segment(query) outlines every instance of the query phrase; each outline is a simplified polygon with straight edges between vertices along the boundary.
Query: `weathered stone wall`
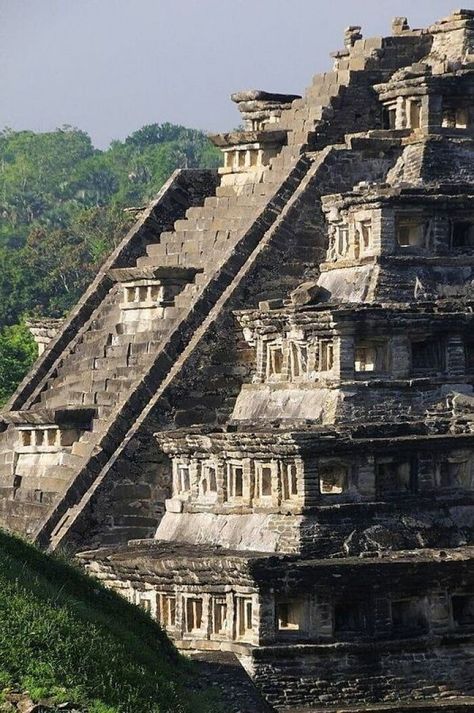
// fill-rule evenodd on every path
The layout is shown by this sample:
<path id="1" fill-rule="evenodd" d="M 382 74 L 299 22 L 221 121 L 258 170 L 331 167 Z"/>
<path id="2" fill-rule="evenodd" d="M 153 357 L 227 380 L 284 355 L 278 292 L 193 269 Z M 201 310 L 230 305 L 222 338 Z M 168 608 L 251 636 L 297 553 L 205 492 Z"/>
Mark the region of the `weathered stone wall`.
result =
<path id="1" fill-rule="evenodd" d="M 429 30 L 433 37 L 433 43 L 431 52 L 432 62 L 435 70 L 439 73 L 445 71 L 448 67 L 453 68 L 464 60 L 474 52 L 474 15 L 472 10 L 461 9 L 455 11 L 448 17 L 438 22 L 429 28 Z M 449 63 L 446 62 L 446 56 L 450 59 Z"/>
<path id="2" fill-rule="evenodd" d="M 448 638 L 412 643 L 406 641 L 387 644 L 360 644 L 330 645 L 318 647 L 306 646 L 287 648 L 259 648 L 253 653 L 252 662 L 247 668 L 267 700 L 278 708 L 307 705 L 320 705 L 345 706 L 381 703 L 403 704 L 414 699 L 431 700 L 438 698 L 469 696 L 474 694 L 474 687 L 471 676 L 473 641 L 471 636 L 461 640 L 452 639 Z"/>
<path id="3" fill-rule="evenodd" d="M 397 183 L 404 182 L 414 184 L 420 180 L 426 183 L 427 187 L 440 181 L 461 184 L 468 184 L 474 181 L 473 161 L 472 156 L 474 149 L 470 140 L 460 138 L 456 139 L 437 137 L 432 137 L 427 139 L 416 141 L 407 146 L 399 160 L 387 177 L 389 183 Z"/>
<path id="4" fill-rule="evenodd" d="M 303 518 L 301 526 L 301 552 L 307 556 L 323 557 L 389 549 L 395 550 L 422 547 L 452 547 L 474 542 L 474 520 L 471 503 L 465 501 L 472 499 L 464 497 L 450 506 L 434 507 L 428 502 L 415 497 L 410 502 L 362 504 L 339 506 L 330 506 L 319 508 L 316 514 Z"/>

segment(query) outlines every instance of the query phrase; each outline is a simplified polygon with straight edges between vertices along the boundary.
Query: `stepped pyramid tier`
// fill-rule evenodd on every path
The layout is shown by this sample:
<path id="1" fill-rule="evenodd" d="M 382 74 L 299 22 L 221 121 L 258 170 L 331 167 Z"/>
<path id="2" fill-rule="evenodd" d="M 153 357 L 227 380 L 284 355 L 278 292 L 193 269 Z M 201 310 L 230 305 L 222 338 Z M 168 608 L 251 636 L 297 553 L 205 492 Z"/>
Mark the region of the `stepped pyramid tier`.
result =
<path id="1" fill-rule="evenodd" d="M 232 96 L 242 113 L 244 129 L 212 137 L 225 156 L 220 171 L 181 171 L 174 174 L 107 262 L 7 405 L 0 424 L 0 524 L 35 539 L 42 547 L 71 549 L 90 572 L 156 617 L 184 651 L 236 657 L 274 710 L 329 711 L 474 711 L 474 340 L 472 336 L 474 267 L 474 125 L 473 76 L 474 11 L 460 10 L 425 30 L 413 30 L 405 18 L 395 18 L 390 37 L 365 39 L 359 26 L 348 27 L 331 71 L 315 76 L 303 97 L 248 90 Z"/>

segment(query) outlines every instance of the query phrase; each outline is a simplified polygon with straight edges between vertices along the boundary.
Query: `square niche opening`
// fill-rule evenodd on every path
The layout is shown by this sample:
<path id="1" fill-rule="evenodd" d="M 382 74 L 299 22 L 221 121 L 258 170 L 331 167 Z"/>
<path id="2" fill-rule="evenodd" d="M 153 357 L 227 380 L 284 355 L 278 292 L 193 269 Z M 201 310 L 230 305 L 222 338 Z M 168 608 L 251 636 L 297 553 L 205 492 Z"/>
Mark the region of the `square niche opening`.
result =
<path id="1" fill-rule="evenodd" d="M 319 481 L 320 493 L 323 495 L 338 495 L 343 493 L 347 490 L 348 484 L 348 467 L 344 464 L 334 463 L 336 464 L 324 464 L 319 466 Z"/>
<path id="2" fill-rule="evenodd" d="M 453 621 L 456 626 L 463 627 L 474 627 L 474 594 L 454 594 L 451 598 Z"/>
<path id="3" fill-rule="evenodd" d="M 188 597 L 186 600 L 185 614 L 186 622 L 186 631 L 189 633 L 201 630 L 203 621 L 203 599 L 196 597 Z"/>
<path id="4" fill-rule="evenodd" d="M 336 638 L 345 639 L 351 639 L 365 634 L 369 632 L 371 627 L 371 622 L 369 612 L 369 602 L 355 599 L 348 596 L 336 602 L 334 608 L 334 634 Z"/>
<path id="5" fill-rule="evenodd" d="M 227 601 L 225 596 L 214 596 L 211 601 L 212 603 L 212 629 L 214 634 L 223 634 L 226 632 L 227 624 Z"/>
<path id="6" fill-rule="evenodd" d="M 276 602 L 276 621 L 278 632 L 284 635 L 302 631 L 305 627 L 305 618 L 306 614 L 304 601 L 299 598 L 294 599 L 290 598 L 286 598 Z"/>
<path id="7" fill-rule="evenodd" d="M 419 598 L 405 598 L 407 599 L 393 600 L 391 603 L 392 627 L 394 633 L 404 636 L 419 635 L 426 632 L 428 628 L 424 601 Z"/>
<path id="8" fill-rule="evenodd" d="M 426 245 L 426 240 L 425 236 L 426 226 L 425 221 L 414 219 L 412 220 L 409 219 L 405 220 L 401 220 L 397 226 L 397 237 L 398 245 L 403 248 L 424 248 Z"/>
<path id="9" fill-rule="evenodd" d="M 451 244 L 453 249 L 457 249 L 470 248 L 474 247 L 474 222 L 458 220 L 452 222 Z"/>

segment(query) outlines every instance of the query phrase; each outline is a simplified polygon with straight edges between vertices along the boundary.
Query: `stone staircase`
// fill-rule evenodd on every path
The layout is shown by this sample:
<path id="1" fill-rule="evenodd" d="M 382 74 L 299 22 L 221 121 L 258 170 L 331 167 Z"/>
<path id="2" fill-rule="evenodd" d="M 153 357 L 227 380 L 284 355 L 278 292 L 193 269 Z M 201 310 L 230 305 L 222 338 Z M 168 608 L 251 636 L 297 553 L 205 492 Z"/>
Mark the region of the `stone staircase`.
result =
<path id="1" fill-rule="evenodd" d="M 124 413 L 128 413 L 130 401 L 134 401 L 133 412 L 130 416 L 130 427 L 134 424 L 141 413 L 147 408 L 150 390 L 154 391 L 170 377 L 171 370 L 166 354 L 178 354 L 177 350 L 187 343 L 197 327 L 204 319 L 211 303 L 218 299 L 235 269 L 225 263 L 232 263 L 236 243 L 253 235 L 254 226 L 261 219 L 260 214 L 269 201 L 262 197 L 262 201 L 254 205 L 253 216 L 243 215 L 237 230 L 229 233 L 217 247 L 212 228 L 205 230 L 209 234 L 202 239 L 202 247 L 198 254 L 195 250 L 194 234 L 199 216 L 194 215 L 188 222 L 180 221 L 175 232 L 169 236 L 165 244 L 167 248 L 174 241 L 180 241 L 183 245 L 181 266 L 189 267 L 192 259 L 195 267 L 203 266 L 203 272 L 196 275 L 195 281 L 189 283 L 175 299 L 176 315 L 165 337 L 153 352 L 147 364 L 143 361 L 139 366 L 139 379 L 128 392 L 122 392 L 123 399 L 111 413 L 106 425 L 108 430 L 100 433 L 96 441 L 94 432 L 84 448 L 84 439 L 75 447 L 91 459 L 95 454 L 101 466 L 105 466 L 110 456 L 108 432 L 116 430 L 118 422 L 122 427 L 124 423 Z M 58 520 L 55 528 L 47 534 L 52 547 L 59 544 L 75 514 L 80 511 L 81 505 L 75 504 L 72 508 L 68 507 Z M 162 260 L 159 244 L 148 247 L 147 255 L 137 261 L 137 267 L 142 268 L 156 267 Z M 286 190 L 294 191 L 307 173 L 308 162 L 301 158 L 291 175 L 291 188 L 284 182 Z M 153 385 L 151 389 L 147 386 L 148 398 L 139 399 L 140 386 L 145 382 Z M 273 222 L 278 214 L 274 207 L 267 219 Z M 262 235 L 267 231 L 265 222 L 258 232 Z M 221 269 L 223 263 L 229 277 L 223 276 Z M 211 211 L 206 205 L 202 212 Z M 88 470 L 88 463 L 84 462 L 84 469 Z M 210 215 L 208 225 L 213 225 Z M 68 499 L 65 492 L 63 503 Z M 213 244 L 213 250 L 206 248 Z M 124 430 L 122 438 L 127 436 Z M 200 303 L 207 305 L 203 308 Z"/>
<path id="2" fill-rule="evenodd" d="M 0 482 L 3 506 L 8 526 L 31 535 L 50 507 L 73 482 L 76 474 L 84 468 L 106 432 L 110 416 L 126 399 L 136 382 L 153 362 L 164 340 L 189 309 L 216 267 L 224 259 L 239 235 L 252 223 L 267 200 L 266 193 L 274 187 L 269 181 L 264 190 L 259 189 L 259 200 L 252 199 L 253 192 L 248 190 L 246 202 L 229 188 L 225 192 L 234 194 L 223 197 L 222 202 L 227 206 L 238 203 L 233 230 L 222 231 L 219 227 L 223 210 L 219 195 L 206 200 L 202 207 L 190 207 L 183 218 L 175 222 L 173 231 L 164 231 L 157 242 L 149 242 L 145 254 L 137 259 L 131 268 L 146 269 L 167 267 L 169 274 L 182 267 L 193 268 L 194 277 L 163 311 L 141 331 L 138 321 L 123 324 L 121 302 L 123 298 L 120 282 L 114 285 L 92 317 L 87 328 L 52 372 L 30 408 L 30 412 L 59 409 L 91 408 L 96 413 L 89 430 L 85 430 L 76 442 L 56 458 L 49 457 L 48 467 L 43 467 L 42 475 L 33 481 L 20 472 L 15 462 L 2 463 L 2 459 L 11 458 L 10 444 L 5 444 L 5 434 L 0 435 Z M 14 527 L 10 521 L 13 510 L 24 513 L 15 517 Z M 170 259 L 170 254 L 181 255 L 181 260 Z M 22 485 L 15 488 L 14 483 L 20 476 Z M 9 505 L 13 500 L 16 504 L 12 510 Z"/>
<path id="3" fill-rule="evenodd" d="M 8 427 L 0 436 L 0 522 L 9 529 L 31 536 L 52 505 L 73 481 L 76 474 L 84 467 L 107 428 L 108 417 L 128 393 L 136 379 L 151 361 L 163 338 L 180 313 L 170 302 L 160 311 L 156 318 L 148 322 L 146 330 L 138 329 L 139 325 L 133 322 L 123 323 L 121 306 L 122 286 L 109 281 L 112 286 L 77 337 L 61 355 L 25 411 L 15 411 L 14 423 L 9 423 L 9 410 L 5 417 Z M 63 419 L 78 410 L 90 410 L 94 417 L 73 443 L 56 449 L 30 448 L 24 449 L 20 441 L 22 428 L 31 421 L 35 427 L 61 426 L 54 414 L 60 410 Z"/>
<path id="4" fill-rule="evenodd" d="M 232 187 L 224 186 L 217 187 L 216 195 L 206 199 L 202 209 L 193 208 L 188 211 L 184 220 L 177 221 L 174 232 L 163 232 L 159 243 L 151 244 L 147 247 L 147 254 L 137 261 L 137 267 L 155 267 L 161 265 L 174 265 L 184 267 L 204 267 L 204 273 L 197 275 L 194 285 L 187 288 L 178 300 L 178 304 L 186 301 L 189 294 L 197 294 L 209 278 L 209 273 L 225 260 L 226 256 L 234 246 L 238 236 L 250 226 L 280 182 L 273 169 L 266 178 L 265 183 L 243 185 L 238 196 Z"/>
<path id="5" fill-rule="evenodd" d="M 14 441 L 17 425 L 10 425 L 0 437 L 0 485 L 3 497 L 0 503 L 0 521 L 4 526 L 32 535 L 35 531 L 42 543 L 59 544 L 79 508 L 81 500 L 120 447 L 129 429 L 137 424 L 158 391 L 165 386 L 181 366 L 180 356 L 212 310 L 218 308 L 229 286 L 275 224 L 303 185 L 311 165 L 321 163 L 321 177 L 329 169 L 323 165 L 328 152 L 305 157 L 303 152 L 312 146 L 320 148 L 332 140 L 342 140 L 347 129 L 365 130 L 373 119 L 369 110 L 373 104 L 368 99 L 367 66 L 372 64 L 379 80 L 405 62 L 397 48 L 385 69 L 373 54 L 374 47 L 363 47 L 354 66 L 316 77 L 305 98 L 294 102 L 292 108 L 283 112 L 281 126 L 288 131 L 288 142 L 256 181 L 235 186 L 221 185 L 209 196 L 209 186 L 200 187 L 189 195 L 171 181 L 135 231 L 137 247 L 130 249 L 134 237 L 128 236 L 104 267 L 50 348 L 39 362 L 28 381 L 22 384 L 8 406 L 28 412 L 93 408 L 95 417 L 74 443 L 63 450 L 45 472 L 44 482 L 51 483 L 51 489 L 29 487 L 41 481 L 27 481 L 16 487 L 21 473 L 16 470 Z M 123 321 L 123 292 L 113 273 L 119 268 L 139 271 L 194 269 L 193 279 L 189 279 L 159 316 L 143 325 Z M 346 113 L 346 105 L 354 106 L 354 93 L 359 97 L 360 119 Z"/>
<path id="6" fill-rule="evenodd" d="M 383 38 L 358 39 L 352 46 L 334 54 L 335 61 L 333 70 L 315 75 L 303 98 L 294 101 L 291 109 L 283 112 L 279 127 L 290 131 L 287 150 L 282 152 L 278 158 L 288 161 L 290 156 L 294 156 L 303 149 L 319 149 L 331 143 L 341 142 L 346 134 L 369 131 L 381 119 L 373 102 L 373 84 L 383 81 L 398 69 L 420 60 L 429 51 L 431 40 L 428 35 L 422 38 L 420 32 L 391 37 Z"/>

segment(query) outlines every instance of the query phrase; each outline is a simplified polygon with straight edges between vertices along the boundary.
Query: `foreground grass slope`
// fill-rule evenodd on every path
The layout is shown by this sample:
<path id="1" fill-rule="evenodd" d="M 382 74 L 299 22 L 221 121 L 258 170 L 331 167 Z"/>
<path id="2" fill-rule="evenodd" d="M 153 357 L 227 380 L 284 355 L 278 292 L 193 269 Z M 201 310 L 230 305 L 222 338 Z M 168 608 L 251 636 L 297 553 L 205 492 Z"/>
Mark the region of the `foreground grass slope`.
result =
<path id="1" fill-rule="evenodd" d="M 81 710 L 90 713 L 211 713 L 217 708 L 204 697 L 194 691 L 195 681 L 190 663 L 180 657 L 164 633 L 147 615 L 65 563 L 42 553 L 20 540 L 0 532 L 0 689 L 10 687 L 28 691 L 33 699 L 52 697 L 57 701 L 74 701 Z"/>

